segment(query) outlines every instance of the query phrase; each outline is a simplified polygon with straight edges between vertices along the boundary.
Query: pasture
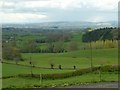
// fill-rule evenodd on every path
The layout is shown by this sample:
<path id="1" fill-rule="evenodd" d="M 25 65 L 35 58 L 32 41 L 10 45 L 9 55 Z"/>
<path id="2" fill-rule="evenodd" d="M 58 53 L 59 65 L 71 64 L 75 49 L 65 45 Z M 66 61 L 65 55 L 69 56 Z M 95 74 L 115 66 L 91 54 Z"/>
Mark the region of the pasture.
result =
<path id="1" fill-rule="evenodd" d="M 59 64 L 60 66 L 61 64 L 62 68 L 73 68 L 74 64 L 76 67 L 76 68 L 80 69 L 81 68 L 87 68 L 91 66 L 91 51 L 87 49 L 87 50 L 74 51 L 65 53 L 31 53 L 33 54 L 27 53 L 23 53 L 22 55 L 24 59 L 24 61 L 17 62 L 20 64 L 25 65 L 29 65 L 30 57 L 31 55 L 31 59 L 34 65 L 38 67 L 43 67 L 50 68 L 50 65 L 51 63 L 54 64 L 54 68 L 58 68 Z M 93 49 L 92 52 L 93 66 L 106 65 L 114 65 L 118 64 L 118 49 L 116 48 L 111 48 L 109 49 Z M 6 61 L 12 63 L 17 63 L 14 61 Z"/>
<path id="2" fill-rule="evenodd" d="M 26 65 L 30 66 L 29 63 L 29 59 L 30 55 L 31 55 L 34 65 L 38 67 L 36 67 L 32 68 L 33 75 L 34 74 L 47 74 L 64 73 L 74 71 L 73 66 L 75 65 L 77 69 L 87 68 L 90 67 L 91 60 L 90 59 L 90 50 L 79 50 L 81 51 L 76 51 L 64 53 L 39 53 L 41 54 L 35 53 L 31 54 L 25 53 L 22 54 L 25 60 L 23 61 L 18 62 L 20 65 L 14 65 L 17 62 L 13 61 L 6 61 L 13 64 L 3 64 L 3 70 L 2 77 L 18 75 L 19 74 L 30 74 L 31 72 L 31 67 L 22 66 L 19 66 L 22 65 Z M 99 73 L 95 74 L 93 71 L 93 73 L 83 74 L 85 75 L 76 76 L 68 78 L 63 79 L 51 80 L 43 80 L 42 84 L 40 84 L 40 80 L 35 78 L 25 78 L 19 77 L 3 79 L 3 88 L 10 87 L 16 87 L 20 88 L 29 87 L 47 87 L 64 86 L 84 83 L 90 83 L 99 82 Z M 95 49 L 92 51 L 93 55 L 93 66 L 110 65 L 117 65 L 118 63 L 118 55 L 117 57 L 118 51 L 116 48 L 113 48 L 109 49 Z M 118 81 L 118 74 L 117 72 L 113 72 L 109 73 L 110 72 L 103 72 L 102 75 L 103 80 L 106 81 Z M 36 68 L 39 67 L 43 67 L 50 68 L 50 63 L 54 63 L 54 68 L 56 68 L 58 69 L 46 69 Z M 62 70 L 59 70 L 57 65 L 61 65 L 62 66 Z M 65 70 L 66 68 L 70 68 L 72 70 Z"/>
<path id="3" fill-rule="evenodd" d="M 101 82 L 100 79 L 100 75 L 99 71 L 85 73 L 82 75 L 77 74 L 76 76 L 70 74 L 73 72 L 79 70 L 83 70 L 89 67 L 91 71 L 91 62 L 93 66 L 94 67 L 110 65 L 118 65 L 118 50 L 117 46 L 118 44 L 118 40 L 114 40 L 114 41 L 110 40 L 106 40 L 105 42 L 101 40 L 95 41 L 97 42 L 92 41 L 92 47 L 90 47 L 90 43 L 86 43 L 82 42 L 82 38 L 83 32 L 79 31 L 70 31 L 71 33 L 66 32 L 62 34 L 62 33 L 58 31 L 53 34 L 53 36 L 52 35 L 53 31 L 45 31 L 45 30 L 37 32 L 38 31 L 31 31 L 25 32 L 23 29 L 23 32 L 19 33 L 18 33 L 16 29 L 17 36 L 16 34 L 16 38 L 15 36 L 13 40 L 14 41 L 10 41 L 12 33 L 9 35 L 5 35 L 4 39 L 4 49 L 6 50 L 10 48 L 6 48 L 8 46 L 12 47 L 8 51 L 9 52 L 4 52 L 5 57 L 4 58 L 2 66 L 2 68 L 3 88 L 30 88 L 49 87 L 64 86 L 80 84 L 92 83 Z M 47 79 L 41 80 L 39 78 L 27 77 L 19 77 L 20 74 L 24 75 L 27 74 L 31 75 L 31 71 L 33 75 L 38 74 L 48 74 L 48 76 L 52 74 L 57 74 L 55 75 L 61 74 L 61 76 L 67 74 L 71 75 L 70 77 L 58 79 L 51 80 Z M 113 71 L 111 72 L 107 71 L 105 72 L 101 72 L 102 82 L 114 82 L 118 81 L 118 73 L 117 71 Z M 23 58 L 17 61 L 17 60 L 15 56 L 19 55 Z M 6 59 L 6 57 L 10 57 L 8 56 L 13 56 L 12 59 Z M 7 39 L 10 43 L 5 43 Z M 50 69 L 52 64 L 54 69 Z M 65 38 L 61 37 L 61 35 L 66 37 L 68 38 Z M 53 37 L 55 35 L 56 37 L 59 36 L 58 38 Z M 50 36 L 53 40 L 51 42 Z M 61 64 L 61 70 L 59 67 Z M 64 51 L 59 51 L 59 50 L 63 50 Z M 76 67 L 74 70 L 74 66 Z M 7 34 L 9 34 L 8 31 Z"/>
<path id="4" fill-rule="evenodd" d="M 22 66 L 9 64 L 2 64 L 3 71 L 2 72 L 2 77 L 11 76 L 21 74 L 30 74 L 31 72 L 31 67 Z M 32 69 L 33 73 L 36 74 L 41 74 L 39 73 L 46 74 L 56 73 L 60 73 L 69 72 L 73 70 L 57 70 L 47 69 L 33 68 Z"/>

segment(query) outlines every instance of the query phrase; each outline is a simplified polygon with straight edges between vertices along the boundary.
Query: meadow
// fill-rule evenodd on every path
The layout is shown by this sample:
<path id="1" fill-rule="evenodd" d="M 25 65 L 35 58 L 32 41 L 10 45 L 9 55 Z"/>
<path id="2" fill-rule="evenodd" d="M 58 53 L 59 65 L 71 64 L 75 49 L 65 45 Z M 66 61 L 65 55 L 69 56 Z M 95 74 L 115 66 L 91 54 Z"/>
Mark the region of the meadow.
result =
<path id="1" fill-rule="evenodd" d="M 90 47 L 90 43 L 86 43 L 82 42 L 82 37 L 83 33 L 78 31 L 74 31 L 76 32 L 72 32 L 72 37 L 66 42 L 67 41 L 62 42 L 63 45 L 65 50 L 68 50 L 67 52 L 38 52 L 30 53 L 32 52 L 21 52 L 22 60 L 20 60 L 16 62 L 16 60 L 10 60 L 4 59 L 3 61 L 2 68 L 3 88 L 30 88 L 49 87 L 66 86 L 80 84 L 95 83 L 100 82 L 117 82 L 118 80 L 118 71 L 111 71 L 101 72 L 101 75 L 102 81 L 100 79 L 100 72 L 98 71 L 85 73 L 82 75 L 77 74 L 76 76 L 72 76 L 65 78 L 51 80 L 47 79 L 42 80 L 42 79 L 30 77 L 19 77 L 20 74 L 25 75 L 25 74 L 29 75 L 29 74 L 33 75 L 40 74 L 47 74 L 48 76 L 53 74 L 60 75 L 58 74 L 64 75 L 75 71 L 87 69 L 85 68 L 91 68 L 91 62 L 93 66 L 94 67 L 110 65 L 118 65 L 118 41 L 114 39 L 113 43 L 111 40 L 106 40 L 103 47 L 103 41 L 100 41 L 92 42 L 92 47 Z M 33 33 L 24 33 L 27 34 L 22 37 L 20 35 L 19 37 L 20 33 L 19 32 L 17 37 L 16 35 L 16 41 L 14 41 L 9 44 L 4 43 L 6 46 L 15 43 L 20 49 L 24 49 L 27 51 L 26 47 L 28 51 L 32 48 L 28 48 L 29 46 L 28 42 L 31 40 L 35 41 L 41 39 L 45 40 L 44 39 L 46 37 L 38 35 L 41 33 L 34 34 L 36 35 L 30 35 Z M 46 42 L 42 43 L 37 43 L 37 47 L 35 43 L 30 44 L 42 50 L 48 49 L 49 51 L 48 46 L 49 42 Z M 77 42 L 76 48 L 77 46 L 77 50 L 69 50 L 69 45 L 72 43 L 70 42 L 75 42 L 72 48 L 76 47 L 74 46 Z M 58 41 L 54 42 L 53 43 L 52 41 L 53 45 L 58 45 L 57 49 L 59 49 Z M 18 51 L 13 50 L 13 54 L 14 53 Z M 51 64 L 53 65 L 53 69 L 51 69 Z M 61 70 L 59 67 L 61 64 Z M 59 35 L 59 32 L 56 34 Z M 45 31 L 45 33 L 47 32 L 49 31 Z M 22 31 L 21 35 L 23 35 Z M 73 67 L 75 66 L 76 68 Z"/>
<path id="2" fill-rule="evenodd" d="M 26 53 L 22 54 L 22 55 L 25 60 L 23 61 L 19 61 L 18 63 L 24 65 L 30 65 L 29 63 L 30 59 L 30 55 L 34 65 L 39 67 L 43 67 L 50 68 L 50 64 L 52 63 L 54 64 L 54 68 L 58 68 L 59 64 L 60 66 L 61 64 L 62 68 L 73 68 L 74 64 L 76 67 L 76 68 L 80 69 L 81 68 L 87 68 L 91 66 L 91 50 L 87 50 L 89 49 L 85 50 L 75 51 L 64 53 Z M 106 65 L 114 65 L 118 64 L 118 49 L 116 48 L 110 48 L 108 49 L 93 49 L 92 52 L 93 66 Z M 6 62 L 12 63 L 16 63 L 15 61 L 8 61 Z"/>
<path id="3" fill-rule="evenodd" d="M 2 72 L 2 77 L 11 76 L 21 74 L 30 74 L 31 72 L 31 67 L 22 66 L 9 64 L 2 64 L 3 71 Z M 59 73 L 69 72 L 73 70 L 57 70 L 47 69 L 33 68 L 32 69 L 34 74 L 42 74 L 40 73 L 45 74 Z"/>
<path id="4" fill-rule="evenodd" d="M 16 65 L 15 61 L 6 61 L 14 64 L 7 64 L 3 63 L 3 77 L 9 76 L 13 76 L 21 74 L 31 74 L 31 67 L 21 66 L 19 66 L 22 65 L 26 65 L 30 66 L 29 63 L 29 58 L 31 54 L 32 56 L 32 60 L 34 60 L 34 65 L 38 67 L 36 67 L 32 68 L 33 75 L 34 74 L 53 74 L 64 73 L 74 71 L 73 66 L 75 65 L 77 69 L 81 69 L 90 67 L 91 60 L 90 59 L 90 50 L 83 50 L 79 51 L 69 52 L 62 54 L 64 53 L 53 54 L 55 53 L 50 54 L 52 53 L 38 54 L 39 53 L 30 54 L 22 54 L 25 59 L 25 61 L 18 62 L 20 65 Z M 97 74 L 93 72 L 94 73 L 90 73 L 78 76 L 71 77 L 63 79 L 47 80 L 43 80 L 41 85 L 40 83 L 40 80 L 36 78 L 30 78 L 18 77 L 3 79 L 3 88 L 11 87 L 14 88 L 19 87 L 17 88 L 32 87 L 50 87 L 61 86 L 65 86 L 79 84 L 83 83 L 83 84 L 87 83 L 91 83 L 100 82 L 99 74 L 97 71 Z M 110 65 L 116 65 L 118 64 L 117 49 L 118 48 L 113 48 L 111 49 L 94 49 L 93 52 L 93 66 Z M 118 81 L 118 72 L 102 72 L 102 75 L 103 81 L 109 82 L 112 81 Z M 55 64 L 54 68 L 58 68 L 56 69 L 46 69 L 36 68 L 39 67 L 45 67 L 50 68 L 50 64 L 51 62 Z M 60 70 L 59 71 L 58 66 L 60 63 L 62 66 L 62 70 Z M 66 68 L 70 68 L 70 70 L 66 70 Z M 22 83 L 21 85 L 19 84 Z M 17 80 L 17 84 L 16 82 Z"/>

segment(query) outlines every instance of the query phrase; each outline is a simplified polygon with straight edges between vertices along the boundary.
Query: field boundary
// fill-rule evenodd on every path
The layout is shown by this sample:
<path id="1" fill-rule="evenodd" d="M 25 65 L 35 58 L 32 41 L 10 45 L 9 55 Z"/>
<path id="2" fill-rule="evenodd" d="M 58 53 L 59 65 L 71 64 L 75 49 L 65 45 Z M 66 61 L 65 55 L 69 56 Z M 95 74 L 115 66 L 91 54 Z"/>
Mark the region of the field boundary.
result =
<path id="1" fill-rule="evenodd" d="M 27 67 L 32 67 L 29 65 L 18 64 L 6 62 L 2 62 L 2 63 L 14 65 L 22 66 Z M 58 70 L 79 70 L 81 68 L 75 68 L 77 69 L 71 68 L 60 68 L 62 69 L 57 68 L 53 68 L 53 69 Z M 35 66 L 31 66 L 35 68 L 46 69 L 50 69 L 52 68 L 43 67 Z"/>
<path id="2" fill-rule="evenodd" d="M 107 72 L 105 71 L 110 72 L 119 71 L 120 67 L 119 65 L 107 65 L 103 66 L 99 66 L 91 68 L 92 67 L 88 68 L 80 69 L 74 71 L 62 73 L 48 74 L 40 74 L 42 75 L 42 79 L 57 79 L 66 78 L 70 77 L 77 76 L 92 72 L 96 71 Z M 0 76 L 0 79 L 5 79 L 9 78 L 20 77 L 29 77 L 36 78 L 40 78 L 40 75 L 38 74 L 17 74 L 19 75 L 7 76 L 4 77 L 4 76 L 1 78 Z M 30 67 L 32 66 L 23 65 L 19 64 L 20 66 Z M 18 65 L 18 64 L 10 63 L 2 62 L 8 64 Z M 33 67 L 36 68 L 41 68 L 39 67 Z M 70 69 L 68 70 L 73 70 L 74 69 Z M 48 68 L 46 69 L 50 69 L 52 68 Z M 65 70 L 65 69 L 61 69 L 64 70 Z M 69 69 L 66 69 L 67 70 Z"/>
<path id="3" fill-rule="evenodd" d="M 110 72 L 119 71 L 120 66 L 114 65 L 115 66 L 109 65 L 105 65 L 107 66 L 97 67 L 93 67 L 91 71 L 91 68 L 82 69 L 74 71 L 64 73 L 58 74 L 41 74 L 42 75 L 42 79 L 54 79 L 52 80 L 56 79 L 69 78 L 70 77 L 82 75 L 87 73 L 96 72 L 94 71 L 106 72 Z M 19 74 L 18 76 L 21 77 L 29 77 L 36 78 L 40 78 L 40 74 Z"/>

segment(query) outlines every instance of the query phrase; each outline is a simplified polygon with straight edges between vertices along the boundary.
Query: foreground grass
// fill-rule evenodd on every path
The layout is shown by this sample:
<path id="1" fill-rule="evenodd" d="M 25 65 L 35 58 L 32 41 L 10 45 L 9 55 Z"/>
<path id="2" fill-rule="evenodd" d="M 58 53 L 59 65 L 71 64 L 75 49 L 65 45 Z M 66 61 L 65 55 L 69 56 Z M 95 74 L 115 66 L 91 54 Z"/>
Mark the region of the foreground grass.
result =
<path id="1" fill-rule="evenodd" d="M 93 72 L 95 73 L 90 73 L 79 76 L 72 77 L 64 79 L 48 80 L 42 80 L 42 84 L 39 79 L 33 78 L 23 78 L 17 77 L 15 78 L 3 79 L 3 88 L 8 88 L 6 87 L 11 88 L 9 87 L 18 88 L 29 88 L 33 87 L 31 88 L 47 87 L 51 87 L 62 86 L 66 86 L 80 84 L 93 83 L 100 82 L 100 76 L 98 72 Z M 101 77 L 102 77 L 102 81 L 105 82 L 109 82 L 118 81 L 118 72 L 102 72 Z"/>

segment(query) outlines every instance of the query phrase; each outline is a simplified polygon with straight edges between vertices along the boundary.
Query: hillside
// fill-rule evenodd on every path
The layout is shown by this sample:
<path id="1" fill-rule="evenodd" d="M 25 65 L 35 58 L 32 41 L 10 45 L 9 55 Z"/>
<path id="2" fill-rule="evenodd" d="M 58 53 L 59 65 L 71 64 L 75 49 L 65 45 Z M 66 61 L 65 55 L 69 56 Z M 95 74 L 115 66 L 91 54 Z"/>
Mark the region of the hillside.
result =
<path id="1" fill-rule="evenodd" d="M 107 28 L 103 28 L 92 30 L 93 29 L 88 29 L 84 35 L 83 34 L 82 41 L 85 42 L 96 41 L 101 40 L 105 40 L 103 41 L 108 40 L 120 40 L 119 36 L 118 35 L 118 29 L 116 28 L 109 27 L 111 28 L 109 28 L 105 27 Z"/>

